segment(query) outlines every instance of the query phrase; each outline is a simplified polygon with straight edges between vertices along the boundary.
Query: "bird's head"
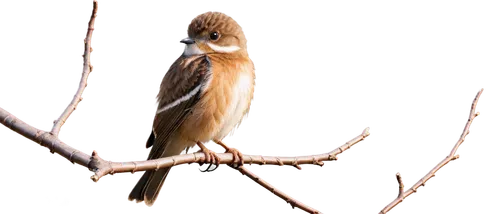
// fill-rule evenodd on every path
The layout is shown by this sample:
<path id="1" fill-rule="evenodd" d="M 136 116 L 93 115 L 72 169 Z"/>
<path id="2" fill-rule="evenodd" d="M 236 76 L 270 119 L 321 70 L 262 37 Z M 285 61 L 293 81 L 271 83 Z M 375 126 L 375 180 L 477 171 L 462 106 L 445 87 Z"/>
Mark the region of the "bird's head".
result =
<path id="1" fill-rule="evenodd" d="M 242 54 L 246 55 L 246 39 L 242 30 L 238 23 L 228 16 L 219 12 L 207 12 L 194 18 L 188 28 L 188 37 L 180 41 L 186 45 L 183 55 L 188 56 L 202 54 L 209 54 L 213 53 L 226 54 Z"/>

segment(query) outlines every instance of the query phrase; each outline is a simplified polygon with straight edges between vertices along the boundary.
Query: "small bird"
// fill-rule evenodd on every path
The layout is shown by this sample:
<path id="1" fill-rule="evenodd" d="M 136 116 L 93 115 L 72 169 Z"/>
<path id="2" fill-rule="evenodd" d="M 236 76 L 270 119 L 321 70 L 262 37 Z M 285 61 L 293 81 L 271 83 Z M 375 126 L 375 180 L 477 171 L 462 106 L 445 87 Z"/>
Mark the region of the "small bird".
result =
<path id="1" fill-rule="evenodd" d="M 240 124 L 243 117 L 248 113 L 253 96 L 255 81 L 254 65 L 247 53 L 246 39 L 241 27 L 231 17 L 219 12 L 207 12 L 194 18 L 188 28 L 188 37 L 179 41 L 185 44 L 184 52 L 171 66 L 162 81 L 157 98 L 158 105 L 151 134 L 146 144 L 147 149 L 152 146 L 148 160 L 178 155 L 183 151 L 198 145 L 208 161 L 218 166 L 220 159 L 214 152 L 206 148 L 203 143 L 212 141 L 224 147 L 227 153 L 232 153 L 234 157 L 233 161 L 238 164 L 243 164 L 243 156 L 238 150 L 226 146 L 221 140 Z M 129 200 L 144 201 L 148 206 L 152 206 L 157 197 L 167 175 L 171 168 L 165 168 L 154 171 L 146 171 L 129 195 Z"/>

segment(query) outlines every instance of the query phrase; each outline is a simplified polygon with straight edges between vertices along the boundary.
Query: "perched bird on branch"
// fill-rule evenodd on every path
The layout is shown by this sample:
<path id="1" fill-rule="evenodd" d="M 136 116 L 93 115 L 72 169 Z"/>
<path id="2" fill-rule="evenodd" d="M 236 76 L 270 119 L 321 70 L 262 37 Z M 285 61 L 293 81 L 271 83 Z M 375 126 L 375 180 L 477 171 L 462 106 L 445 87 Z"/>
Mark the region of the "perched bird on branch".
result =
<path id="1" fill-rule="evenodd" d="M 241 121 L 244 116 L 248 113 L 253 96 L 255 80 L 254 66 L 247 53 L 246 39 L 240 26 L 230 17 L 220 12 L 208 12 L 195 17 L 188 28 L 188 37 L 180 41 L 186 45 L 183 53 L 173 64 L 163 79 L 158 96 L 158 106 L 153 124 L 152 132 L 145 147 L 152 147 L 148 160 L 177 155 L 186 149 L 198 145 L 208 161 L 219 166 L 219 157 L 212 151 L 207 149 L 203 144 L 212 140 L 225 148 L 227 152 L 233 153 L 235 163 L 243 164 L 242 154 L 237 150 L 226 146 L 221 140 L 231 132 Z M 129 200 L 144 201 L 147 205 L 152 206 L 157 197 L 165 179 L 171 168 L 165 168 L 155 171 L 146 171 L 129 195 Z"/>

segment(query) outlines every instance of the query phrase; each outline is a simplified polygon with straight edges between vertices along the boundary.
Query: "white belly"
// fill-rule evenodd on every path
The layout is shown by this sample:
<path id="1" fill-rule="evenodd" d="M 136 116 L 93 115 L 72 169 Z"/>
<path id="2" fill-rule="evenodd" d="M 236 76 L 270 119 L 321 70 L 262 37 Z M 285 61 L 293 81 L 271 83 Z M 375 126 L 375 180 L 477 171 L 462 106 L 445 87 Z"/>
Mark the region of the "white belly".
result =
<path id="1" fill-rule="evenodd" d="M 224 114 L 223 120 L 220 130 L 215 139 L 221 140 L 231 132 L 241 121 L 244 115 L 247 111 L 249 106 L 248 103 L 252 95 L 252 88 L 254 83 L 254 79 L 253 75 L 249 72 L 241 72 L 237 81 L 233 88 L 233 92 L 229 106 Z"/>

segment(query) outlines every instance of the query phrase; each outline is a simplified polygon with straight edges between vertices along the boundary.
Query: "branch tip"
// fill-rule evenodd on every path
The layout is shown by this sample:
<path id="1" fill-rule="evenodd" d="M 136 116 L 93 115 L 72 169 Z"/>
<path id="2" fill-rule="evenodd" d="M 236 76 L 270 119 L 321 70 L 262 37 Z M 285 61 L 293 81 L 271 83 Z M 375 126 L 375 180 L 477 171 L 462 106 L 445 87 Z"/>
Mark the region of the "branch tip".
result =
<path id="1" fill-rule="evenodd" d="M 92 181 L 97 182 L 99 179 L 100 178 L 96 175 L 92 175 L 91 178 Z"/>
<path id="2" fill-rule="evenodd" d="M 399 172 L 396 175 L 397 180 L 399 185 L 399 192 L 397 198 L 401 198 L 403 197 L 404 189 L 404 185 L 402 179 L 402 178 Z"/>

